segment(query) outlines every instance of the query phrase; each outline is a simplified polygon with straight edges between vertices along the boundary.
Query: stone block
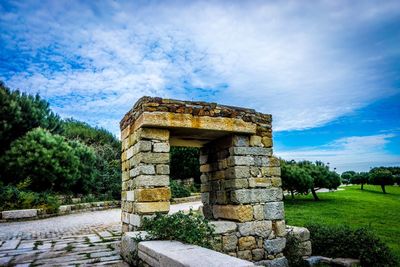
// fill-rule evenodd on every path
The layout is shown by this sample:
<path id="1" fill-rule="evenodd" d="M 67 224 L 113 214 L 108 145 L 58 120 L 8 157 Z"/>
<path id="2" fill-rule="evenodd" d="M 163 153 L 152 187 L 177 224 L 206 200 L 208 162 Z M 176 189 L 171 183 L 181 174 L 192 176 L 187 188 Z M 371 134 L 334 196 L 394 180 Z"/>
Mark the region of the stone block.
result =
<path id="1" fill-rule="evenodd" d="M 254 158 L 250 156 L 230 156 L 227 160 L 228 166 L 239 166 L 237 165 L 249 166 L 254 164 Z"/>
<path id="2" fill-rule="evenodd" d="M 128 171 L 122 171 L 122 181 L 126 181 L 129 180 L 130 174 Z"/>
<path id="3" fill-rule="evenodd" d="M 131 147 L 132 151 L 132 155 L 135 155 L 139 153 L 140 152 L 150 152 L 152 147 L 151 142 L 152 141 L 148 141 L 140 140 Z"/>
<path id="4" fill-rule="evenodd" d="M 256 242 L 255 237 L 251 236 L 243 236 L 245 237 L 240 237 L 238 241 L 238 246 L 239 250 L 250 250 L 256 248 Z"/>
<path id="5" fill-rule="evenodd" d="M 272 230 L 272 222 L 270 221 L 254 221 L 250 222 L 240 223 L 238 225 L 238 229 L 241 235 L 243 236 L 247 236 L 254 235 L 260 237 L 267 238 L 270 234 Z"/>
<path id="6" fill-rule="evenodd" d="M 265 148 L 266 147 L 271 147 L 273 146 L 273 142 L 271 137 L 267 137 L 265 136 L 264 138 L 263 136 L 261 141 Z"/>
<path id="7" fill-rule="evenodd" d="M 280 187 L 282 186 L 282 182 L 281 178 L 276 177 L 272 177 L 271 179 L 271 183 L 273 187 Z"/>
<path id="8" fill-rule="evenodd" d="M 301 242 L 308 241 L 310 238 L 310 233 L 308 229 L 304 227 L 288 226 L 287 233 L 287 234 L 292 236 Z"/>
<path id="9" fill-rule="evenodd" d="M 282 195 L 282 190 L 281 188 L 277 188 L 261 189 L 256 188 L 252 189 L 242 189 L 231 191 L 231 201 L 234 203 L 246 204 L 251 203 L 255 203 L 272 202 L 282 200 L 283 194 Z"/>
<path id="10" fill-rule="evenodd" d="M 273 259 L 269 260 L 265 260 L 259 261 L 255 264 L 269 267 L 289 267 L 289 264 L 286 258 L 284 257 L 280 257 L 278 258 Z"/>
<path id="11" fill-rule="evenodd" d="M 206 164 L 208 159 L 208 155 L 200 155 L 199 160 L 199 162 L 202 166 L 202 164 Z"/>
<path id="12" fill-rule="evenodd" d="M 283 237 L 286 235 L 286 228 L 285 221 L 283 220 L 278 220 L 274 222 L 274 231 L 276 235 L 276 236 Z"/>
<path id="13" fill-rule="evenodd" d="M 284 238 L 274 238 L 276 239 L 265 240 L 264 243 L 264 247 L 267 253 L 270 254 L 277 254 L 282 252 L 286 245 L 286 239 Z"/>
<path id="14" fill-rule="evenodd" d="M 143 222 L 144 218 L 146 218 L 150 219 L 154 217 L 154 215 L 146 215 L 130 214 L 129 217 L 129 223 L 134 226 L 137 227 L 141 227 Z"/>
<path id="15" fill-rule="evenodd" d="M 254 188 L 260 187 L 265 188 L 271 187 L 271 179 L 269 178 L 262 177 L 259 177 L 255 178 L 249 178 L 249 187 Z"/>
<path id="16" fill-rule="evenodd" d="M 248 260 L 251 261 L 252 259 L 252 254 L 250 250 L 245 250 L 241 251 L 238 251 L 237 253 L 237 257 L 244 260 Z"/>
<path id="17" fill-rule="evenodd" d="M 210 204 L 210 193 L 206 192 L 207 193 L 201 193 L 201 200 L 203 204 Z"/>
<path id="18" fill-rule="evenodd" d="M 262 205 L 255 205 L 253 206 L 254 212 L 254 219 L 257 220 L 264 220 L 264 206 Z"/>
<path id="19" fill-rule="evenodd" d="M 264 215 L 265 219 L 272 220 L 280 220 L 284 219 L 284 207 L 283 202 L 269 202 L 264 205 Z"/>
<path id="20" fill-rule="evenodd" d="M 170 169 L 169 165 L 159 164 L 157 165 L 156 166 L 156 173 L 158 174 L 169 175 L 170 173 Z"/>
<path id="21" fill-rule="evenodd" d="M 135 200 L 139 202 L 146 202 L 165 201 L 169 201 L 171 197 L 171 193 L 170 188 L 164 187 L 159 187 L 157 188 L 156 188 L 135 189 Z"/>
<path id="22" fill-rule="evenodd" d="M 265 146 L 262 143 L 262 138 L 261 136 L 253 135 L 251 136 L 250 137 L 250 146 L 254 146 L 258 147 Z"/>
<path id="23" fill-rule="evenodd" d="M 139 165 L 139 163 L 152 164 L 165 164 L 169 163 L 169 153 L 158 153 L 146 152 L 142 152 L 144 153 L 139 153 L 133 156 L 129 161 L 131 167 Z"/>
<path id="24" fill-rule="evenodd" d="M 121 221 L 124 223 L 129 224 L 129 213 L 126 212 L 122 212 L 121 215 Z"/>
<path id="25" fill-rule="evenodd" d="M 235 251 L 237 246 L 238 240 L 237 236 L 234 234 L 230 234 L 232 235 L 226 235 L 222 236 L 222 241 L 223 251 L 227 252 L 230 251 Z"/>
<path id="26" fill-rule="evenodd" d="M 297 251 L 298 255 L 303 256 L 310 256 L 312 253 L 312 245 L 311 241 L 306 241 L 298 244 Z"/>
<path id="27" fill-rule="evenodd" d="M 135 232 L 127 232 L 123 233 L 121 240 L 121 255 L 124 260 L 129 264 L 135 267 L 138 263 L 137 253 L 138 251 L 138 243 L 142 240 L 150 239 L 151 238 L 149 234 L 147 232 L 143 231 L 139 231 Z"/>
<path id="28" fill-rule="evenodd" d="M 61 205 L 60 207 L 59 205 L 58 212 L 58 213 L 63 214 L 67 214 L 71 212 L 71 205 Z"/>
<path id="29" fill-rule="evenodd" d="M 134 207 L 135 213 L 140 214 L 150 214 L 158 212 L 166 213 L 169 212 L 170 204 L 169 202 L 136 202 L 135 204 L 134 202 Z"/>
<path id="30" fill-rule="evenodd" d="M 150 187 L 158 187 L 169 186 L 169 176 L 167 175 L 140 175 L 133 179 L 133 185 L 135 188 Z"/>
<path id="31" fill-rule="evenodd" d="M 235 222 L 227 221 L 210 221 L 209 223 L 214 229 L 214 234 L 224 234 L 228 233 L 235 232 L 237 228 L 237 224 Z"/>
<path id="32" fill-rule="evenodd" d="M 248 180 L 246 179 L 231 179 L 229 180 L 225 180 L 223 181 L 225 190 L 226 189 L 239 189 L 248 188 L 249 184 Z"/>
<path id="33" fill-rule="evenodd" d="M 249 138 L 248 136 L 240 135 L 236 135 L 232 136 L 232 143 L 234 146 L 238 146 L 243 147 L 249 146 Z"/>
<path id="34" fill-rule="evenodd" d="M 38 210 L 36 209 L 26 209 L 24 210 L 16 210 L 2 211 L 2 219 L 10 220 L 15 219 L 28 218 L 37 217 L 38 214 Z"/>
<path id="35" fill-rule="evenodd" d="M 142 174 L 146 175 L 150 175 L 155 174 L 155 169 L 153 165 L 140 165 L 131 169 L 129 173 L 130 177 L 137 177 L 138 175 L 142 175 Z"/>
<path id="36" fill-rule="evenodd" d="M 230 155 L 240 156 L 243 155 L 262 156 L 271 156 L 272 154 L 272 149 L 268 148 L 260 147 L 232 147 L 230 148 L 229 149 Z"/>
<path id="37" fill-rule="evenodd" d="M 262 167 L 261 170 L 263 176 L 279 176 L 281 175 L 281 171 L 280 167 Z"/>
<path id="38" fill-rule="evenodd" d="M 232 166 L 234 167 L 229 167 L 229 168 L 225 170 L 225 177 L 228 179 L 236 179 L 245 178 L 249 178 L 250 174 L 250 168 L 247 166 Z"/>
<path id="39" fill-rule="evenodd" d="M 224 219 L 235 220 L 241 222 L 251 221 L 253 218 L 253 209 L 251 205 L 214 205 L 213 208 L 213 214 L 214 218 L 220 218 Z"/>
<path id="40" fill-rule="evenodd" d="M 169 131 L 165 129 L 147 128 L 141 128 L 137 130 L 137 131 L 140 137 L 140 138 L 145 139 L 153 140 L 168 141 L 169 139 Z"/>
<path id="41" fill-rule="evenodd" d="M 170 147 L 169 143 L 163 142 L 165 143 L 154 143 L 153 146 L 153 152 L 168 152 L 170 151 Z"/>
<path id="42" fill-rule="evenodd" d="M 255 261 L 259 261 L 263 259 L 264 257 L 264 249 L 260 248 L 256 248 L 258 249 L 253 249 L 252 252 L 252 260 Z"/>
<path id="43" fill-rule="evenodd" d="M 126 201 L 135 201 L 134 191 L 126 191 L 124 192 L 126 196 Z"/>

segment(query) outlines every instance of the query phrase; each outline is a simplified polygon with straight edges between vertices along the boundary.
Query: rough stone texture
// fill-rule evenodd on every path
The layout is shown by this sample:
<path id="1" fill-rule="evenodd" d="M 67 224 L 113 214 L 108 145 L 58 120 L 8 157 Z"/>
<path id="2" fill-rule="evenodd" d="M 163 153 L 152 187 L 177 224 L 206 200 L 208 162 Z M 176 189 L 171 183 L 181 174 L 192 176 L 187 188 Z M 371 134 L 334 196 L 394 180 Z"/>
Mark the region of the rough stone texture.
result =
<path id="1" fill-rule="evenodd" d="M 272 230 L 272 222 L 270 221 L 254 221 L 250 222 L 242 223 L 238 224 L 239 228 L 239 231 L 242 236 L 247 236 L 252 235 L 259 236 L 265 238 L 267 238 L 270 234 Z"/>
<path id="2" fill-rule="evenodd" d="M 136 202 L 134 205 L 134 209 L 136 213 L 141 214 L 151 214 L 159 212 L 162 212 L 167 213 L 169 210 L 170 203 L 168 202 Z"/>
<path id="3" fill-rule="evenodd" d="M 218 219 L 218 218 L 235 220 L 240 222 L 251 221 L 253 218 L 253 210 L 251 205 L 215 205 L 213 208 L 213 216 Z"/>
<path id="4" fill-rule="evenodd" d="M 247 236 L 239 238 L 238 243 L 239 250 L 250 250 L 256 248 L 256 242 L 255 237 L 251 236 Z M 251 257 L 250 258 L 251 260 Z"/>
<path id="5" fill-rule="evenodd" d="M 124 260 L 129 264 L 132 265 L 136 265 L 138 264 L 138 260 L 135 256 L 138 252 L 138 245 L 141 240 L 149 240 L 150 236 L 147 232 L 143 231 L 137 231 L 135 232 L 127 232 L 122 235 L 121 244 L 121 255 Z"/>
<path id="6" fill-rule="evenodd" d="M 227 252 L 228 251 L 232 251 L 236 250 L 237 245 L 238 241 L 238 239 L 236 235 L 235 234 L 232 234 L 228 235 L 222 236 L 222 242 L 223 250 Z"/>
<path id="7" fill-rule="evenodd" d="M 331 263 L 335 265 L 335 266 L 352 267 L 360 266 L 360 260 L 356 259 L 346 258 L 334 258 L 336 259 L 332 259 Z"/>
<path id="8" fill-rule="evenodd" d="M 286 230 L 288 238 L 292 238 L 296 241 L 292 243 L 296 246 L 292 248 L 293 254 L 299 255 L 300 256 L 307 257 L 311 255 L 312 253 L 312 245 L 310 239 L 310 233 L 308 229 L 303 227 L 287 226 Z"/>
<path id="9" fill-rule="evenodd" d="M 161 188 L 150 188 L 136 189 L 135 192 L 135 200 L 141 202 L 151 202 L 164 201 L 168 201 L 171 197 L 171 192 L 169 188 L 163 187 L 159 187 Z"/>
<path id="10" fill-rule="evenodd" d="M 208 223 L 214 227 L 214 233 L 217 234 L 224 234 L 236 231 L 237 229 L 237 224 L 233 222 L 229 221 L 212 221 Z"/>
<path id="11" fill-rule="evenodd" d="M 264 243 L 264 247 L 266 251 L 270 254 L 276 254 L 282 252 L 285 247 L 286 243 L 286 239 L 284 238 L 275 238 L 277 239 L 265 240 Z"/>
<path id="12" fill-rule="evenodd" d="M 264 215 L 265 219 L 274 220 L 280 220 L 284 219 L 284 211 L 283 202 L 269 202 L 264 205 Z"/>
<path id="13" fill-rule="evenodd" d="M 285 257 L 282 257 L 278 258 L 270 260 L 265 260 L 257 262 L 256 266 L 257 265 L 271 267 L 289 267 L 289 265 L 287 259 Z"/>
<path id="14" fill-rule="evenodd" d="M 235 203 L 246 204 L 250 203 L 267 202 L 279 201 L 282 200 L 282 190 L 279 188 L 272 188 L 270 189 L 245 189 L 235 190 L 231 192 L 231 200 Z"/>
<path id="15" fill-rule="evenodd" d="M 36 209 L 27 209 L 25 210 L 17 210 L 3 211 L 2 214 L 2 218 L 7 220 L 12 219 L 16 219 L 27 218 L 36 217 L 38 214 L 38 210 Z"/>

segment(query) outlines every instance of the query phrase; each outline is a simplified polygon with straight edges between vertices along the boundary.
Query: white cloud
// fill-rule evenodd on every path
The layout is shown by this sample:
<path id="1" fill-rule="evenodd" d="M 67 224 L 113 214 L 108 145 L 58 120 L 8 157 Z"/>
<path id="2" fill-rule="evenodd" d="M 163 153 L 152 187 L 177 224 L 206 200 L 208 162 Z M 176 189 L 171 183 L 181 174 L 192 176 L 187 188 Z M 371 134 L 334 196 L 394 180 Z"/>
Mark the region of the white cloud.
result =
<path id="1" fill-rule="evenodd" d="M 395 134 L 388 133 L 368 136 L 356 136 L 341 138 L 323 146 L 317 148 L 313 147 L 308 147 L 293 150 L 279 151 L 276 152 L 277 155 L 287 160 L 309 160 L 314 161 L 318 160 L 326 163 L 330 162 L 330 167 L 335 168 L 340 172 L 348 170 L 363 171 L 368 171 L 370 167 L 385 166 L 398 166 L 400 163 L 400 156 L 388 153 L 385 149 L 385 147 L 390 141 L 390 139 L 395 137 Z"/>
<path id="2" fill-rule="evenodd" d="M 9 28 L 0 35 L 9 48 L 15 46 L 26 54 L 28 67 L 26 71 L 13 73 L 0 73 L 10 87 L 16 87 L 32 92 L 40 92 L 45 98 L 70 100 L 52 103 L 56 110 L 65 116 L 72 116 L 104 126 L 114 132 L 118 132 L 118 122 L 141 95 L 152 95 L 188 99 L 201 98 L 228 104 L 252 107 L 260 111 L 273 114 L 275 130 L 303 129 L 318 126 L 351 112 L 375 100 L 393 94 L 397 89 L 386 83 L 387 78 L 374 66 L 394 54 L 400 54 L 396 44 L 384 44 L 384 49 L 365 50 L 357 40 L 357 34 L 368 32 L 368 28 L 379 26 L 381 22 L 399 15 L 400 5 L 398 1 L 389 1 L 378 5 L 367 2 L 313 2 L 299 1 L 277 2 L 165 2 L 141 4 L 129 2 L 90 2 L 93 6 L 71 1 L 51 1 L 44 4 L 37 2 L 17 2 L 18 11 L 2 12 L 1 25 Z M 199 91 L 196 87 L 205 88 L 207 97 Z M 80 68 L 74 68 L 70 62 L 79 62 Z M 219 89 L 220 84 L 228 84 L 226 89 Z"/>

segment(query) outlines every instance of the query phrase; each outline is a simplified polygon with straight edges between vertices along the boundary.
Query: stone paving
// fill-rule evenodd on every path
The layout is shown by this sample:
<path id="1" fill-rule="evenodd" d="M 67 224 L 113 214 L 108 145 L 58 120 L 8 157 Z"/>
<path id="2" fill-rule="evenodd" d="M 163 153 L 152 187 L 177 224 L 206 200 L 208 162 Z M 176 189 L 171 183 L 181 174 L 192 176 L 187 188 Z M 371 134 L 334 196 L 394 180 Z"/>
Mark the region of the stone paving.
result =
<path id="1" fill-rule="evenodd" d="M 50 218 L 41 220 L 19 222 L 5 223 L 0 224 L 0 266 L 100 266 L 128 266 L 122 260 L 119 254 L 119 247 L 121 235 L 120 214 L 120 209 L 114 209 L 103 211 L 82 213 Z"/>
<path id="2" fill-rule="evenodd" d="M 112 209 L 102 211 L 77 213 L 68 215 L 37 220 L 4 223 L 0 223 L 0 266 L 95 266 L 129 266 L 123 262 L 120 256 L 121 222 L 121 209 Z M 198 209 L 202 202 L 191 202 L 186 203 L 171 205 L 171 214 L 180 210 Z"/>

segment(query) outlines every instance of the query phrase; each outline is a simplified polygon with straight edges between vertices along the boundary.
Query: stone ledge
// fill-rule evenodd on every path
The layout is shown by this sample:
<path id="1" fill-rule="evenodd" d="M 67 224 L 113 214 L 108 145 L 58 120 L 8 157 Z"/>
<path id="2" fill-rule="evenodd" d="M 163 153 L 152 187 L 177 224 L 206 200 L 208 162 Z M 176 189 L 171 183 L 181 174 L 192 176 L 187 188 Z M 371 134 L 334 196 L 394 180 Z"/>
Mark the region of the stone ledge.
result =
<path id="1" fill-rule="evenodd" d="M 65 215 L 82 212 L 92 211 L 96 211 L 119 207 L 121 203 L 120 201 L 100 201 L 102 202 L 80 203 L 79 204 L 63 205 L 59 206 L 57 213 L 49 214 L 45 213 L 45 211 L 41 209 L 12 210 L 4 211 L 0 212 L 0 223 L 3 222 L 25 220 L 30 220 L 41 219 L 45 218 Z"/>
<path id="2" fill-rule="evenodd" d="M 138 244 L 138 254 L 140 259 L 151 266 L 158 266 L 162 267 L 171 266 L 189 266 L 187 267 L 208 266 L 212 267 L 221 266 L 243 267 L 248 266 L 256 266 L 251 262 L 243 260 L 208 249 L 193 245 L 189 245 L 176 241 L 143 241 Z"/>

